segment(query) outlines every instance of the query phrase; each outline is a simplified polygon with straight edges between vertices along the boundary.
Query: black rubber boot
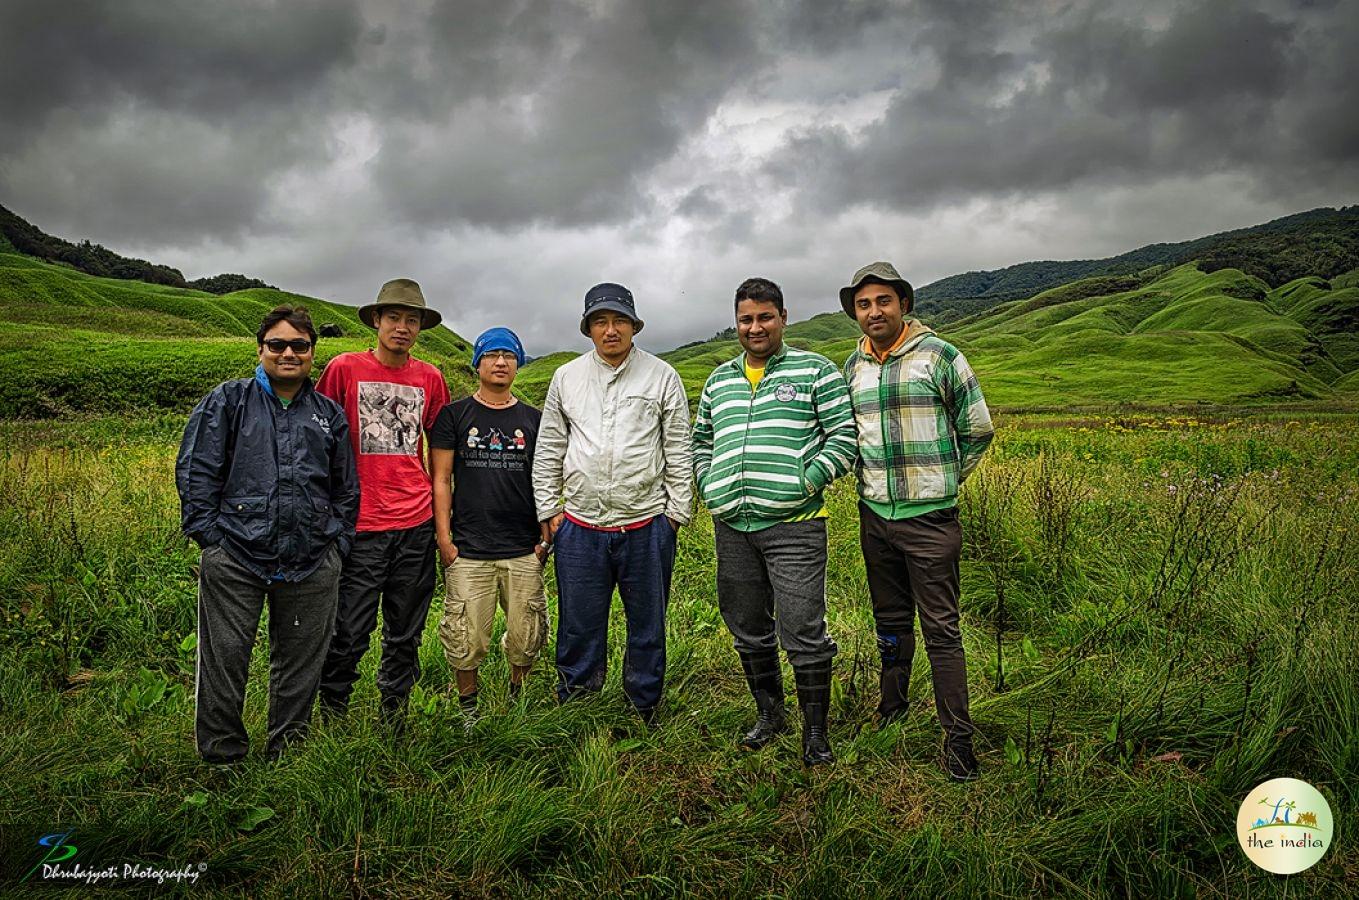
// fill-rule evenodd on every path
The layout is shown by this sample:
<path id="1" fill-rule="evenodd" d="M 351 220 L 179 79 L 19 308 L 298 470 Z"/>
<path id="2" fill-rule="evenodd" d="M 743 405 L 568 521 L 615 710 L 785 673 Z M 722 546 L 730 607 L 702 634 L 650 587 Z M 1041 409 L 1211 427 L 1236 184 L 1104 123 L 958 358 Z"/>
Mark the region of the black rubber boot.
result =
<path id="1" fill-rule="evenodd" d="M 886 725 L 905 716 L 909 707 L 908 690 L 914 646 L 914 634 L 902 636 L 878 632 L 877 639 L 881 660 L 880 683 L 880 699 L 878 710 L 881 725 Z"/>
<path id="2" fill-rule="evenodd" d="M 830 763 L 834 761 L 827 734 L 827 718 L 830 699 L 831 661 L 806 666 L 794 669 L 799 704 L 803 718 L 802 748 L 804 765 L 811 766 Z"/>
<path id="3" fill-rule="evenodd" d="M 741 653 L 741 660 L 746 679 L 757 707 L 757 718 L 754 725 L 739 742 L 741 747 L 752 750 L 763 748 L 787 729 L 781 668 L 777 651 L 767 653 L 751 654 Z"/>

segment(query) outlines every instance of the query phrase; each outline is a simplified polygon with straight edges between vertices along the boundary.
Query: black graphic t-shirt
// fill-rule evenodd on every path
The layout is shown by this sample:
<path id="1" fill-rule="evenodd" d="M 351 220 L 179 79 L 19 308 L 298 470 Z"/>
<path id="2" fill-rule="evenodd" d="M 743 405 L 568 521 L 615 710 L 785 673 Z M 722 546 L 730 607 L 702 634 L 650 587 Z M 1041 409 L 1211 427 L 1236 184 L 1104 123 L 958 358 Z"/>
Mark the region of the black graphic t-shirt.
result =
<path id="1" fill-rule="evenodd" d="M 521 400 L 505 409 L 491 409 L 468 396 L 443 407 L 429 436 L 432 448 L 454 450 L 451 538 L 461 554 L 470 559 L 505 559 L 529 554 L 540 539 L 531 481 L 532 454 L 542 412 Z"/>

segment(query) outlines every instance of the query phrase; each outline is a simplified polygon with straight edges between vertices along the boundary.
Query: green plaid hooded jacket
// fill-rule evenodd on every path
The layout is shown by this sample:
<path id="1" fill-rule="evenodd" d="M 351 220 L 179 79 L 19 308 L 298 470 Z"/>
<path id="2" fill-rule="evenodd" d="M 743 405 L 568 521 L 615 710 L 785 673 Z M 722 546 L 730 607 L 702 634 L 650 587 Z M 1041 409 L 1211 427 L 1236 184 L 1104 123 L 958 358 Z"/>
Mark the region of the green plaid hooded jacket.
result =
<path id="1" fill-rule="evenodd" d="M 914 319 L 907 322 L 908 338 L 880 365 L 872 355 L 865 336 L 843 366 L 858 428 L 860 454 L 857 469 L 860 496 L 879 512 L 917 504 L 941 505 L 955 500 L 961 483 L 971 472 L 994 437 L 994 428 L 976 376 L 960 351 Z"/>

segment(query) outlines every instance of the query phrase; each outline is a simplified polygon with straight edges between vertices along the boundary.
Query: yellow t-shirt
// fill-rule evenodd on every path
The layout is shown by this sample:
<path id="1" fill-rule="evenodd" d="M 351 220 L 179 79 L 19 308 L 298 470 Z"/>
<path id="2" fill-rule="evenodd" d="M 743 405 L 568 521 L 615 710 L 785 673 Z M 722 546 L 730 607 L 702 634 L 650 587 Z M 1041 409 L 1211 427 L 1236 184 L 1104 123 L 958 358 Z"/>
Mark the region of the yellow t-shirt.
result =
<path id="1" fill-rule="evenodd" d="M 754 368 L 750 365 L 748 358 L 743 362 L 745 375 L 751 386 L 753 392 L 757 390 L 758 386 L 764 375 L 764 367 Z"/>

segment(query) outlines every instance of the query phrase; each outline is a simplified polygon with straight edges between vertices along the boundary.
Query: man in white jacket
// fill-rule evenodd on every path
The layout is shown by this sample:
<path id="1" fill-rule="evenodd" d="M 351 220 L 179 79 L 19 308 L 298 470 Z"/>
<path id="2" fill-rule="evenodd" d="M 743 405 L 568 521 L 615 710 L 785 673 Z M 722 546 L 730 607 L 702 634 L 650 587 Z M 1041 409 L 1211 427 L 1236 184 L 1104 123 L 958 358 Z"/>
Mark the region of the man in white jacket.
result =
<path id="1" fill-rule="evenodd" d="M 664 690 L 666 612 L 678 529 L 689 521 L 692 497 L 689 410 L 682 382 L 673 367 L 631 343 L 644 324 L 636 315 L 633 294 L 620 284 L 602 283 L 587 291 L 580 330 L 594 342 L 594 350 L 560 367 L 554 374 L 545 400 L 533 465 L 533 483 L 539 520 L 546 523 L 555 549 L 559 604 L 556 649 L 560 700 L 601 689 L 606 675 L 608 617 L 614 587 L 619 588 L 628 627 L 623 679 L 626 696 L 646 722 L 653 721 Z"/>

